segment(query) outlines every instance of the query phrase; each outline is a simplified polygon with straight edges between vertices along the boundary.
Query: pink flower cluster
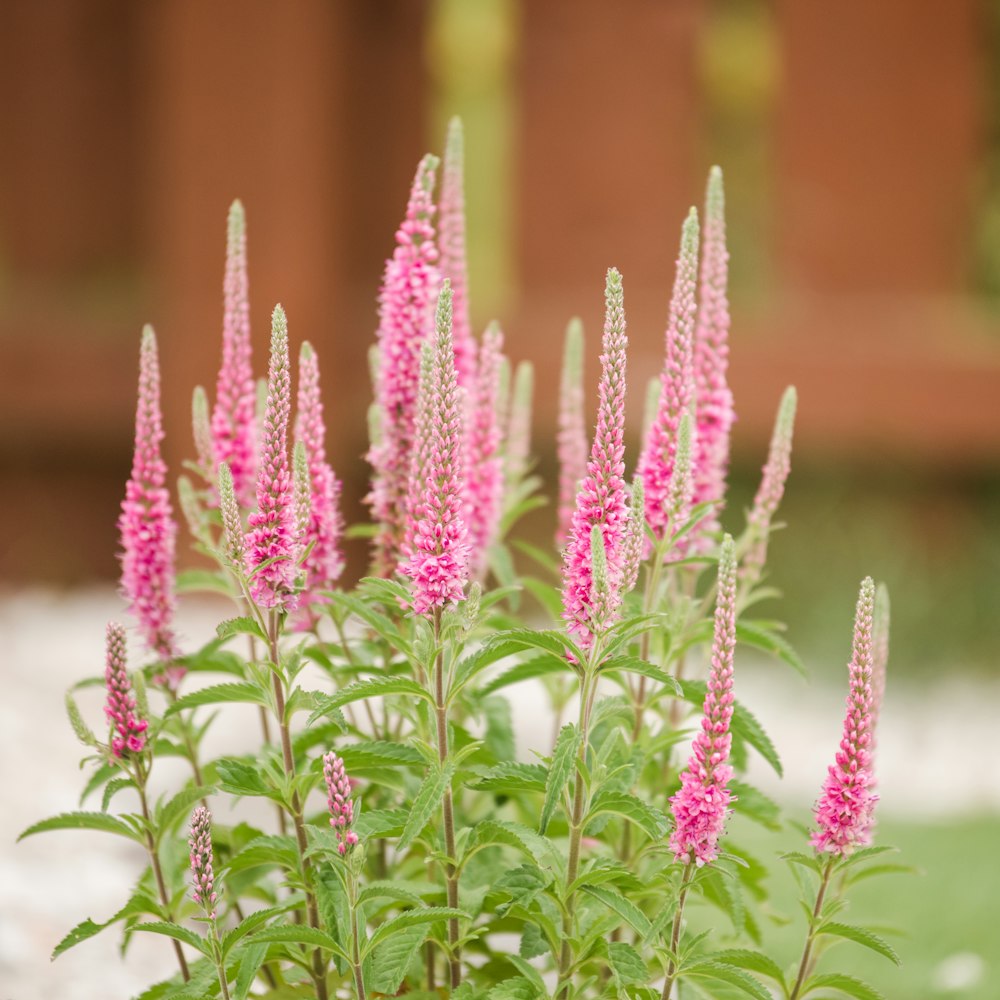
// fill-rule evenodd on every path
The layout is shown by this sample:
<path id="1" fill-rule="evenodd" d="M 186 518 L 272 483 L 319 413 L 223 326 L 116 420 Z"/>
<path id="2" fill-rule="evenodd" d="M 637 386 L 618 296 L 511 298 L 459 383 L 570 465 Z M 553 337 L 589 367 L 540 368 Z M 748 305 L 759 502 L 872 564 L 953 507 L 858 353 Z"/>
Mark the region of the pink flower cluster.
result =
<path id="1" fill-rule="evenodd" d="M 332 751 L 323 756 L 323 771 L 328 793 L 327 803 L 330 814 L 330 824 L 335 830 L 338 841 L 338 851 L 342 856 L 359 843 L 357 834 L 352 829 L 354 814 L 350 783 L 345 770 L 343 760 Z"/>
<path id="2" fill-rule="evenodd" d="M 105 713 L 114 730 L 110 743 L 114 757 L 123 758 L 129 753 L 138 754 L 145 750 L 148 722 L 139 717 L 126 668 L 125 632 L 123 626 L 112 622 L 106 626 L 106 665 L 105 678 L 107 695 Z"/>
<path id="3" fill-rule="evenodd" d="M 626 490 L 624 480 L 624 427 L 627 341 L 621 275 L 613 267 L 607 274 L 605 297 L 606 306 L 597 426 L 585 477 L 578 495 L 572 522 L 570 539 L 563 559 L 563 617 L 570 633 L 577 637 L 584 649 L 591 648 L 594 634 L 611 624 L 621 600 L 622 550 L 627 520 Z M 602 533 L 607 567 L 608 596 L 601 598 L 602 620 L 595 620 L 592 555 L 592 530 L 596 525 Z"/>
<path id="4" fill-rule="evenodd" d="M 412 581 L 413 612 L 426 615 L 434 610 L 452 605 L 461 600 L 467 580 L 468 549 L 466 529 L 463 518 L 462 440 L 463 414 L 460 406 L 451 330 L 452 322 L 450 282 L 445 281 L 438 302 L 433 357 L 429 366 L 425 366 L 420 390 L 422 418 L 418 423 L 418 436 L 411 469 L 411 486 L 406 537 L 409 541 L 405 560 L 399 567 L 400 573 Z"/>
<path id="5" fill-rule="evenodd" d="M 166 483 L 166 465 L 161 456 L 160 446 L 163 436 L 160 402 L 160 374 L 155 334 L 149 325 L 142 333 L 135 431 L 135 445 L 132 469 L 118 522 L 121 544 L 121 586 L 132 613 L 137 619 L 148 648 L 166 662 L 177 654 L 172 624 L 174 611 L 174 570 L 176 527 Z"/>
<path id="6" fill-rule="evenodd" d="M 203 806 L 199 806 L 193 812 L 188 843 L 192 883 L 192 896 L 195 902 L 202 906 L 209 918 L 214 920 L 216 916 L 215 905 L 218 897 L 214 885 L 213 856 L 211 828 L 211 813 Z"/>
<path id="7" fill-rule="evenodd" d="M 873 793 L 872 753 L 873 745 L 873 692 L 872 687 L 874 659 L 873 626 L 875 587 L 871 577 L 862 582 L 856 609 L 852 657 L 849 667 L 850 685 L 842 737 L 834 764 L 830 766 L 815 812 L 816 830 L 810 839 L 816 851 L 843 856 L 870 842 L 874 807 L 877 797 Z"/>
<path id="8" fill-rule="evenodd" d="M 296 605 L 295 582 L 296 536 L 292 503 L 292 480 L 289 468 L 287 439 L 290 410 L 290 383 L 287 323 L 283 309 L 278 304 L 273 311 L 267 402 L 263 431 L 263 447 L 257 485 L 257 510 L 249 515 L 246 566 L 254 599 L 261 607 L 293 610 Z"/>
<path id="9" fill-rule="evenodd" d="M 733 665 L 736 640 L 736 565 L 733 539 L 726 535 L 720 555 L 718 585 L 710 671 L 701 722 L 686 769 L 682 772 L 680 789 L 671 799 L 675 827 L 669 844 L 679 862 L 703 865 L 716 860 L 718 842 L 723 832 L 732 799 L 728 784 L 733 772 L 728 762 L 731 743 L 730 725 L 733 712 Z"/>
<path id="10" fill-rule="evenodd" d="M 396 234 L 396 249 L 386 265 L 379 301 L 378 360 L 376 400 L 380 417 L 380 439 L 368 453 L 374 472 L 369 501 L 379 528 L 375 543 L 375 569 L 383 575 L 391 575 L 399 562 L 405 530 L 407 486 L 413 451 L 421 346 L 433 329 L 433 306 L 439 290 L 438 252 L 434 238 L 432 193 L 438 160 L 430 154 L 421 161 L 414 180 L 404 220 Z"/>

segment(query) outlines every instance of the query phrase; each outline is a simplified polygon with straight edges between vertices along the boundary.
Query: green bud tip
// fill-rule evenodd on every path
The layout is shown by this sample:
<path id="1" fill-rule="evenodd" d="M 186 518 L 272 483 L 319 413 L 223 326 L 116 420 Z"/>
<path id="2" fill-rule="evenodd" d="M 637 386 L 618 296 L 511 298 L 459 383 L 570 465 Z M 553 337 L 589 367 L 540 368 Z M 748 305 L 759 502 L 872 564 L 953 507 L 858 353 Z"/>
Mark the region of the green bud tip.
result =
<path id="1" fill-rule="evenodd" d="M 284 310 L 280 303 L 274 307 L 272 314 L 272 343 L 279 338 L 287 339 L 287 318 Z"/>
<path id="2" fill-rule="evenodd" d="M 439 158 L 433 154 L 428 153 L 422 159 L 418 168 L 418 172 L 421 186 L 427 192 L 433 191 L 435 180 L 435 173 L 440 163 Z"/>
<path id="3" fill-rule="evenodd" d="M 245 232 L 246 222 L 244 206 L 239 199 L 235 199 L 231 204 L 228 212 L 227 225 L 227 233 L 230 243 L 235 242 L 243 236 Z"/>
<path id="4" fill-rule="evenodd" d="M 456 115 L 450 119 L 447 130 L 446 143 L 446 156 L 450 164 L 461 165 L 464 149 L 464 130 L 461 118 Z"/>
<path id="5" fill-rule="evenodd" d="M 315 353 L 315 352 L 311 345 L 308 341 L 303 341 L 300 348 L 300 361 L 306 361 L 311 360 Z"/>
<path id="6" fill-rule="evenodd" d="M 693 259 L 697 259 L 699 240 L 699 222 L 697 209 L 692 206 L 683 224 L 681 240 L 681 256 Z"/>

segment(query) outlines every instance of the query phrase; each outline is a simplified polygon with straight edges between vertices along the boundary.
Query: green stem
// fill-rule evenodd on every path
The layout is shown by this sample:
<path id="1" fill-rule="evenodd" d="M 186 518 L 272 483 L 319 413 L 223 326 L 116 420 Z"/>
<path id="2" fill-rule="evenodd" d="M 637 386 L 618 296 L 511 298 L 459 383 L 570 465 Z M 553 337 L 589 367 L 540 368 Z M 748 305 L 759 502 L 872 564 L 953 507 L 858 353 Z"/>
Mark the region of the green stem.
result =
<path id="1" fill-rule="evenodd" d="M 437 744 L 439 759 L 442 768 L 446 766 L 449 754 L 443 652 L 440 647 L 441 613 L 439 608 L 434 608 L 433 631 L 435 656 L 433 666 Z M 446 872 L 447 906 L 458 909 L 459 897 L 459 881 L 455 863 L 456 855 L 453 799 L 450 782 L 442 799 L 442 806 L 446 853 L 448 857 Z M 448 925 L 450 984 L 454 991 L 461 983 L 461 953 L 458 945 L 459 927 L 457 918 L 449 918 Z"/>
<path id="2" fill-rule="evenodd" d="M 220 940 L 216 921 L 213 915 L 211 922 L 211 926 L 213 951 L 223 1000 L 230 1000 L 230 996 Z"/>
<path id="3" fill-rule="evenodd" d="M 809 932 L 806 939 L 796 979 L 788 1000 L 797 1000 L 811 965 L 813 947 L 816 936 L 815 929 L 818 923 L 824 900 L 834 866 L 835 860 L 832 856 L 824 866 L 810 922 Z"/>
<path id="4" fill-rule="evenodd" d="M 275 701 L 275 713 L 280 729 L 283 762 L 285 773 L 290 782 L 295 782 L 295 767 L 288 722 L 286 717 L 284 691 L 279 670 L 280 656 L 278 645 L 280 626 L 277 611 L 271 610 L 268 631 L 269 649 L 272 665 L 272 683 Z M 294 828 L 303 877 L 308 924 L 316 930 L 321 930 L 316 898 L 310 884 L 311 864 L 306 855 L 308 847 L 299 795 L 293 784 L 291 797 L 290 812 Z M 326 962 L 319 947 L 313 952 L 312 973 L 318 1000 L 328 1000 L 326 981 Z"/>
<path id="5" fill-rule="evenodd" d="M 360 936 L 358 923 L 357 878 L 352 869 L 348 876 L 350 915 L 352 942 L 352 964 L 357 1000 L 366 1000 L 366 992 L 363 977 L 363 971 L 360 952 Z M 353 859 L 349 859 L 348 864 L 352 864 Z"/>
<path id="6" fill-rule="evenodd" d="M 676 957 L 679 945 L 683 911 L 693 869 L 693 864 L 689 863 L 685 866 L 682 876 L 679 896 L 671 933 L 671 955 L 669 959 L 661 1000 L 670 1000 L 671 993 L 677 970 Z"/>

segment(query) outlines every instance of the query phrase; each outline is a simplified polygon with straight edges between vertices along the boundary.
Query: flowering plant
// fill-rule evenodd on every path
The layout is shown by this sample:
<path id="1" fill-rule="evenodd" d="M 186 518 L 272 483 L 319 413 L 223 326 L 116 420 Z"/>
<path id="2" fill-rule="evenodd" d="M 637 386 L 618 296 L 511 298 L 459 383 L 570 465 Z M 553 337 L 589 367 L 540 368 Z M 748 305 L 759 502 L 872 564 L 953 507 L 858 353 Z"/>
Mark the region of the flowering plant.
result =
<path id="1" fill-rule="evenodd" d="M 326 458 L 318 356 L 301 345 L 294 422 L 288 321 L 280 305 L 273 311 L 266 392 L 257 393 L 251 365 L 245 218 L 238 202 L 229 216 L 222 356 L 214 407 L 199 387 L 193 401 L 195 457 L 178 483 L 178 501 L 196 547 L 215 567 L 174 576 L 175 523 L 163 459 L 157 340 L 149 327 L 142 334 L 134 463 L 120 517 L 122 590 L 147 656 L 130 675 L 123 625 L 107 625 L 107 731 L 94 733 L 69 695 L 69 719 L 91 756 L 82 801 L 100 795 L 100 808 L 44 819 L 23 834 L 74 828 L 99 829 L 142 845 L 150 864 L 119 911 L 102 921 L 84 920 L 55 947 L 55 957 L 110 926 L 164 936 L 178 960 L 174 978 L 148 988 L 142 998 L 451 996 L 457 1000 L 713 997 L 878 997 L 875 990 L 825 958 L 828 946 L 845 939 L 896 959 L 882 936 L 841 919 L 852 882 L 890 866 L 873 862 L 875 736 L 888 656 L 888 601 L 868 578 L 858 597 L 843 738 L 821 790 L 807 849 L 785 856 L 800 877 L 807 917 L 800 961 L 785 968 L 763 950 L 758 908 L 767 895 L 763 866 L 726 837 L 731 812 L 778 830 L 779 809 L 745 778 L 750 750 L 781 774 L 778 752 L 747 706 L 737 700 L 739 651 L 750 646 L 801 667 L 778 624 L 752 616 L 763 598 L 768 543 L 789 470 L 796 396 L 789 388 L 781 402 L 760 488 L 739 533 L 722 531 L 733 404 L 726 380 L 729 324 L 722 176 L 712 169 L 702 224 L 694 208 L 683 225 L 661 375 L 653 386 L 637 473 L 626 482 L 627 317 L 622 274 L 607 271 L 596 431 L 588 442 L 581 384 L 583 330 L 570 323 L 561 386 L 557 544 L 562 557 L 511 537 L 519 516 L 540 501 L 529 457 L 531 367 L 511 373 L 497 325 L 474 338 L 468 314 L 461 127 L 449 131 L 438 209 L 433 203 L 437 158 L 421 161 L 380 295 L 371 430 L 373 574 L 350 589 L 336 585 L 343 566 L 339 483 Z M 201 649 L 185 650 L 172 623 L 176 590 L 222 592 L 237 610 Z M 203 741 L 219 714 L 236 704 L 256 706 L 260 720 L 256 751 L 211 757 Z M 555 738 L 517 747 L 512 707 L 528 683 L 551 699 Z M 156 784 L 157 762 L 167 756 L 186 760 L 190 775 L 181 789 Z M 695 929 L 692 900 L 725 914 L 732 928 Z M 515 572 L 513 548 L 537 569 Z"/>

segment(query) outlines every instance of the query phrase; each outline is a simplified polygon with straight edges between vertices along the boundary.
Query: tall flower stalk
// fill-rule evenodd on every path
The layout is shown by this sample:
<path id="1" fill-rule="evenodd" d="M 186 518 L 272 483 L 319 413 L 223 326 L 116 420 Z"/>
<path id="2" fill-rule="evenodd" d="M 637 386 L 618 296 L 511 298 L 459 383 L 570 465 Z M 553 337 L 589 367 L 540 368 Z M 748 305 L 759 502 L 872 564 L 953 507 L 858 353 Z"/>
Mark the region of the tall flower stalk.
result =
<path id="1" fill-rule="evenodd" d="M 147 325 L 142 332 L 133 464 L 118 522 L 121 546 L 121 587 L 147 646 L 169 667 L 165 676 L 169 687 L 176 688 L 184 671 L 168 665 L 178 652 L 173 628 L 176 527 L 166 483 L 166 465 L 160 452 L 163 433 L 160 400 L 160 374 L 156 338 L 151 326 Z"/>
<path id="2" fill-rule="evenodd" d="M 579 318 L 573 318 L 566 329 L 559 399 L 557 441 L 557 454 L 559 469 L 557 508 L 556 547 L 561 550 L 570 535 L 577 493 L 587 472 L 587 457 L 588 451 L 584 410 L 583 369 L 583 326 Z"/>
<path id="3" fill-rule="evenodd" d="M 605 294 L 605 318 L 597 424 L 586 475 L 581 486 L 572 519 L 570 539 L 563 558 L 563 616 L 569 631 L 585 650 L 591 646 L 595 630 L 602 630 L 612 623 L 621 601 L 622 550 L 627 520 L 627 506 L 624 476 L 624 437 L 627 340 L 621 276 L 613 267 L 607 274 Z M 609 621 L 594 621 L 593 573 L 591 554 L 591 531 L 597 525 L 602 534 L 610 591 L 606 611 Z"/>
<path id="4" fill-rule="evenodd" d="M 396 249 L 386 265 L 379 301 L 378 353 L 376 400 L 378 411 L 379 438 L 368 454 L 374 471 L 369 499 L 378 528 L 375 543 L 375 571 L 390 576 L 401 560 L 406 517 L 407 485 L 414 442 L 421 345 L 433 331 L 433 311 L 440 284 L 432 196 L 438 159 L 430 154 L 421 161 L 414 180 L 404 220 L 396 234 Z"/>
<path id="5" fill-rule="evenodd" d="M 249 308 L 245 213 L 241 202 L 237 200 L 231 204 L 228 217 L 224 291 L 222 358 L 216 385 L 216 400 L 211 419 L 215 463 L 227 462 L 232 473 L 236 494 L 242 505 L 249 508 L 253 503 L 256 472 L 256 389 L 252 368 L 251 355 L 252 351 Z"/>
<path id="6" fill-rule="evenodd" d="M 211 824 L 211 814 L 206 807 L 200 806 L 193 812 L 188 840 L 192 883 L 192 898 L 202 909 L 209 928 L 208 936 L 214 962 L 216 966 L 222 997 L 227 1000 L 230 996 L 217 920 L 216 905 L 218 894 L 215 887 Z"/>

